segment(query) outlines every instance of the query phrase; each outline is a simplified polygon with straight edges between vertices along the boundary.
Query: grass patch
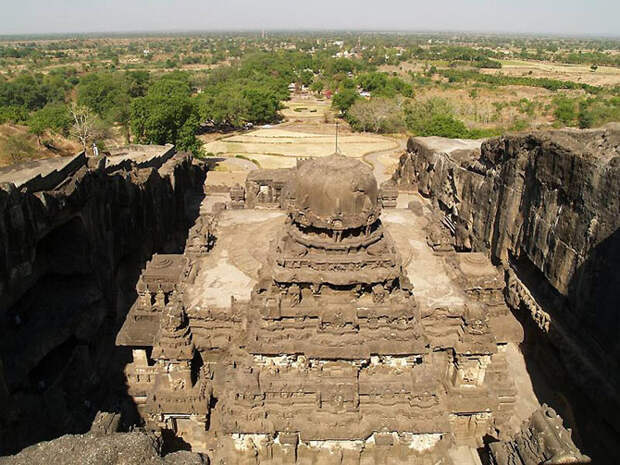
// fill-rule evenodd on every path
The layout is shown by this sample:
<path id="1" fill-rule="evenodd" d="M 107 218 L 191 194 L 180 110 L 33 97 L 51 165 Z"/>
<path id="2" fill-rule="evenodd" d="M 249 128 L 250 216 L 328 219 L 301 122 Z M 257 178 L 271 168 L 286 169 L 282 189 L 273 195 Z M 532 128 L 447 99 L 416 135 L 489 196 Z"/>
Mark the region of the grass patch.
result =
<path id="1" fill-rule="evenodd" d="M 236 158 L 243 159 L 247 161 L 251 162 L 257 166 L 259 168 L 261 168 L 261 166 L 259 162 L 255 159 L 250 158 L 246 156 L 240 154 L 236 154 L 235 157 Z"/>

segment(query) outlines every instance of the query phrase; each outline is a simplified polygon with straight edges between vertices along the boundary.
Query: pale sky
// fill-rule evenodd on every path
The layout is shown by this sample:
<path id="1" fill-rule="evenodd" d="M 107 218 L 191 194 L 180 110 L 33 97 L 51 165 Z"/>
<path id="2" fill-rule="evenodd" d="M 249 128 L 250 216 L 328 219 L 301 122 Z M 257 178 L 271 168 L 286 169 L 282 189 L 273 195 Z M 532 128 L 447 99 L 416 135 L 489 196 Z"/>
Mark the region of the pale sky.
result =
<path id="1" fill-rule="evenodd" d="M 128 0 L 0 0 L 0 34 L 153 31 L 272 29 L 306 30 L 311 29 L 437 31 L 472 31 L 505 33 L 520 32 L 609 35 L 620 36 L 620 0 L 372 0 Z"/>

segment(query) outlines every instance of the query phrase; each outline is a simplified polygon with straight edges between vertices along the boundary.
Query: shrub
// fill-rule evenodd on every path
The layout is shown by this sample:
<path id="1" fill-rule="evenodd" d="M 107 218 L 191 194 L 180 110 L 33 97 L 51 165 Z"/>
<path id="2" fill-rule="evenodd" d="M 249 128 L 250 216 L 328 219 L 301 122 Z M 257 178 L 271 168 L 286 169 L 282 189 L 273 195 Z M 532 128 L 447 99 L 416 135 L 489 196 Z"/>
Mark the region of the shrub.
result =
<path id="1" fill-rule="evenodd" d="M 466 138 L 470 136 L 469 131 L 463 122 L 450 115 L 442 114 L 438 114 L 432 116 L 421 125 L 419 129 L 419 136 L 436 136 L 452 138 Z"/>
<path id="2" fill-rule="evenodd" d="M 577 114 L 575 100 L 565 97 L 556 97 L 553 102 L 556 108 L 553 113 L 554 116 L 558 122 L 564 125 L 570 125 L 576 120 Z"/>
<path id="3" fill-rule="evenodd" d="M 8 106 L 0 106 L 0 124 L 8 122 L 13 123 L 22 123 L 28 120 L 29 116 L 29 112 L 28 109 L 22 106 L 10 105 Z"/>

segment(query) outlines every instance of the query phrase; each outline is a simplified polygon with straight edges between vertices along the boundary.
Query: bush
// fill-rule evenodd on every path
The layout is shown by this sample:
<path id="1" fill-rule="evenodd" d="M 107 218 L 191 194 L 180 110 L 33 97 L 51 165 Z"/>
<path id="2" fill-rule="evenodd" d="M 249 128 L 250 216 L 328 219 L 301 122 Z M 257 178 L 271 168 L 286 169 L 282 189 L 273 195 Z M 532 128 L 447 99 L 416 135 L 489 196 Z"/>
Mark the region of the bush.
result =
<path id="1" fill-rule="evenodd" d="M 408 129 L 418 136 L 436 136 L 452 138 L 478 138 L 496 135 L 497 130 L 469 130 L 464 123 L 454 116 L 452 108 L 446 100 L 437 97 L 433 97 L 423 101 L 413 102 L 405 107 L 405 122 Z"/>
<path id="2" fill-rule="evenodd" d="M 557 121 L 563 125 L 568 126 L 572 125 L 577 117 L 576 104 L 575 100 L 565 97 L 556 97 L 553 102 L 556 107 L 553 114 Z"/>
<path id="3" fill-rule="evenodd" d="M 28 122 L 31 132 L 39 136 L 46 130 L 52 130 L 66 137 L 72 124 L 72 119 L 69 111 L 66 105 L 62 104 L 49 104 L 42 109 L 32 114 Z"/>
<path id="4" fill-rule="evenodd" d="M 28 109 L 22 106 L 11 105 L 9 106 L 0 106 L 0 124 L 8 122 L 13 123 L 22 123 L 28 120 L 29 116 L 29 112 Z"/>
<path id="5" fill-rule="evenodd" d="M 579 102 L 579 108 L 577 118 L 579 127 L 584 128 L 596 127 L 614 121 L 620 121 L 620 97 L 613 97 L 606 99 L 599 97 L 595 97 Z"/>
<path id="6" fill-rule="evenodd" d="M 463 122 L 450 115 L 438 114 L 439 115 L 434 115 L 421 126 L 419 130 L 419 135 L 424 136 L 436 136 L 452 138 L 466 138 L 470 136 L 469 131 Z"/>
<path id="7" fill-rule="evenodd" d="M 483 60 L 478 62 L 477 61 L 475 66 L 479 68 L 481 68 L 500 69 L 502 67 L 501 62 L 491 59 L 485 59 Z"/>
<path id="8" fill-rule="evenodd" d="M 429 121 L 433 116 L 440 115 L 452 115 L 452 109 L 448 102 L 444 99 L 436 97 L 434 97 L 421 101 L 413 101 L 406 105 L 404 109 L 405 113 L 405 121 L 407 128 L 411 130 L 414 134 L 419 135 L 427 130 L 429 126 Z"/>

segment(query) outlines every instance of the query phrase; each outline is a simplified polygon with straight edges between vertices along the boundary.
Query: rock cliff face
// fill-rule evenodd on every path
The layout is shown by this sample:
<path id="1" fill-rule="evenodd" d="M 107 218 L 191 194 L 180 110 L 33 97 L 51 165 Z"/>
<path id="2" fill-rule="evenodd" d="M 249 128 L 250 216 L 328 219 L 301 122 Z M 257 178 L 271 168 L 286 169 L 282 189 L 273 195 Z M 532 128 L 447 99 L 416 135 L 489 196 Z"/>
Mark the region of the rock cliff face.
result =
<path id="1" fill-rule="evenodd" d="M 547 394 L 555 398 L 565 418 L 570 418 L 584 442 L 589 442 L 586 452 L 593 448 L 610 449 L 617 440 L 620 429 L 620 405 L 616 394 L 619 380 L 620 330 L 619 305 L 620 281 L 620 126 L 616 124 L 597 130 L 561 130 L 503 137 L 475 144 L 436 138 L 411 138 L 393 178 L 402 189 L 416 189 L 433 200 L 452 230 L 456 248 L 488 251 L 494 261 L 505 265 L 508 288 L 507 300 L 529 329 L 524 348 L 535 372 L 534 361 L 542 365 L 557 392 Z"/>
<path id="2" fill-rule="evenodd" d="M 123 157 L 89 159 L 77 156 L 66 176 L 47 176 L 35 187 L 25 182 L 18 187 L 7 183 L 0 185 L 0 334 L 0 404 L 0 454 L 14 452 L 34 442 L 52 438 L 67 432 L 77 433 L 87 431 L 96 411 L 104 405 L 112 410 L 121 410 L 123 385 L 122 370 L 124 353 L 114 350 L 114 338 L 128 308 L 142 264 L 155 252 L 174 249 L 184 243 L 188 226 L 195 216 L 192 200 L 202 192 L 205 170 L 186 154 L 174 154 L 170 147 L 161 156 Z"/>

